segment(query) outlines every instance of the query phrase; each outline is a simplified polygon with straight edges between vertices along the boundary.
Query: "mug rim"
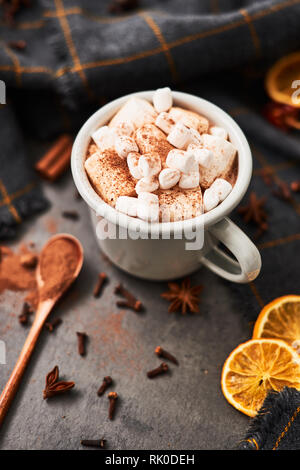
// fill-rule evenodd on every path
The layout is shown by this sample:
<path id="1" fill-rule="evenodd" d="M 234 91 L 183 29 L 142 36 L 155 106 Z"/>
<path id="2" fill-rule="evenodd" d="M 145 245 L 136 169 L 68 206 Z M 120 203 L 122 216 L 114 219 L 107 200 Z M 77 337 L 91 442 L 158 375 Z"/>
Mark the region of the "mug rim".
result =
<path id="1" fill-rule="evenodd" d="M 73 145 L 71 159 L 71 168 L 74 182 L 78 191 L 89 207 L 106 220 L 123 228 L 132 230 L 142 234 L 166 234 L 171 233 L 173 234 L 192 231 L 198 226 L 207 227 L 216 223 L 229 214 L 240 202 L 247 190 L 252 174 L 252 156 L 248 142 L 242 130 L 232 117 L 216 105 L 204 99 L 191 94 L 172 90 L 174 104 L 202 114 L 215 124 L 226 128 L 233 144 L 237 147 L 238 155 L 238 173 L 236 182 L 231 192 L 225 200 L 215 208 L 194 218 L 172 222 L 147 222 L 121 213 L 107 203 L 97 194 L 89 180 L 84 167 L 85 156 L 92 134 L 97 128 L 106 124 L 127 100 L 135 96 L 151 101 L 155 89 L 128 94 L 112 101 L 99 109 L 83 124 L 76 137 Z"/>

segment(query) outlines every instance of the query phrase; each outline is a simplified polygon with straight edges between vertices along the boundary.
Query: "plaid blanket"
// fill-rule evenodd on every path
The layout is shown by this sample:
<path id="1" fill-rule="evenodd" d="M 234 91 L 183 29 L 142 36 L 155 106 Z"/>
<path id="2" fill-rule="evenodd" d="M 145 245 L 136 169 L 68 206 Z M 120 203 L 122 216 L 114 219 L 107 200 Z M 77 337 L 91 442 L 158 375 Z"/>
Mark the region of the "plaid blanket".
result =
<path id="1" fill-rule="evenodd" d="M 168 84 L 174 88 L 189 90 L 193 88 L 197 94 L 204 95 L 207 87 L 203 80 L 208 75 L 216 79 L 216 91 L 226 96 L 234 97 L 241 88 L 241 69 L 252 66 L 255 71 L 263 69 L 256 66 L 260 63 L 265 67 L 280 56 L 299 47 L 298 21 L 300 9 L 299 0 L 232 1 L 226 0 L 181 1 L 141 0 L 139 8 L 124 15 L 115 16 L 108 13 L 110 1 L 50 0 L 34 0 L 29 8 L 21 7 L 13 27 L 2 21 L 2 40 L 0 46 L 0 78 L 6 83 L 8 104 L 0 110 L 0 120 L 5 123 L 8 112 L 11 116 L 15 112 L 23 130 L 32 133 L 35 137 L 50 138 L 63 130 L 76 131 L 88 115 L 106 101 L 124 93 L 157 87 Z M 18 148 L 20 137 L 16 125 L 10 125 L 10 145 L 1 149 L 0 159 L 12 163 L 16 160 L 18 169 L 21 164 L 26 176 L 11 178 L 10 168 L 3 164 L 0 172 L 2 203 L 0 210 L 0 238 L 15 236 L 17 227 L 23 219 L 46 206 L 46 202 L 37 188 L 22 146 Z M 10 46 L 11 41 L 26 40 L 26 50 L 16 50 Z M 224 89 L 227 79 L 231 82 L 228 92 Z M 1 125 L 0 133 L 5 133 L 5 126 Z M 214 92 L 213 101 L 219 102 Z M 257 135 L 255 121 L 253 131 Z M 44 122 L 41 127 L 41 114 Z M 9 106 L 14 110 L 6 111 Z"/>
<path id="2" fill-rule="evenodd" d="M 238 445 L 238 449 L 243 450 L 279 450 L 300 449 L 300 421 L 299 417 L 300 411 L 300 393 L 293 388 L 285 388 L 281 393 L 271 392 L 266 399 L 257 416 L 252 421 L 249 429 L 245 437 Z"/>
<path id="3" fill-rule="evenodd" d="M 253 190 L 261 197 L 266 196 L 269 229 L 257 242 L 262 255 L 263 267 L 260 277 L 248 286 L 230 285 L 233 301 L 244 306 L 248 321 L 253 321 L 264 304 L 277 296 L 299 292 L 299 270 L 296 253 L 300 239 L 299 224 L 300 205 L 299 194 L 293 193 L 290 203 L 275 197 L 272 191 L 280 182 L 291 182 L 299 179 L 300 142 L 298 133 L 286 133 L 275 128 L 262 117 L 261 109 L 268 99 L 264 90 L 264 78 L 266 70 L 277 58 L 300 48 L 299 22 L 300 16 L 300 0 L 187 0 L 140 0 L 140 8 L 118 16 L 107 13 L 110 1 L 88 0 L 36 0 L 29 9 L 24 7 L 18 14 L 14 28 L 1 23 L 2 32 L 0 47 L 0 78 L 6 83 L 8 103 L 0 108 L 1 161 L 0 177 L 0 238 L 12 237 L 23 219 L 45 207 L 46 203 L 35 181 L 22 141 L 20 130 L 40 138 L 51 138 L 63 130 L 69 132 L 76 131 L 90 113 L 107 101 L 126 93 L 169 85 L 173 88 L 199 95 L 221 106 L 236 119 L 250 141 L 254 158 L 254 174 L 249 191 Z M 232 217 L 250 237 L 254 236 L 256 228 L 245 224 L 237 212 Z M 261 176 L 261 169 L 268 169 L 273 175 L 273 188 L 266 185 Z M 11 48 L 8 41 L 25 40 L 28 46 L 22 51 Z M 287 448 L 289 430 L 284 437 Z"/>

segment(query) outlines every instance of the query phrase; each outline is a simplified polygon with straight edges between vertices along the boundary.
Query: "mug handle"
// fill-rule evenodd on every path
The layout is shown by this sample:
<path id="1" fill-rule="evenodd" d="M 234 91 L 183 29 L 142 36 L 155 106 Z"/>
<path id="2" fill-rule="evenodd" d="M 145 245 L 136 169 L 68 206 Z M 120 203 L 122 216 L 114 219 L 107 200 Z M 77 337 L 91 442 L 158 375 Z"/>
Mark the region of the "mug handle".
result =
<path id="1" fill-rule="evenodd" d="M 220 276 L 230 281 L 238 283 L 247 283 L 253 281 L 259 274 L 261 267 L 261 257 L 258 250 L 251 240 L 247 237 L 243 231 L 228 218 L 224 218 L 219 222 L 208 229 L 208 230 L 215 238 L 223 243 L 233 254 L 237 260 L 236 261 L 215 245 L 210 252 L 201 258 L 201 263 Z"/>

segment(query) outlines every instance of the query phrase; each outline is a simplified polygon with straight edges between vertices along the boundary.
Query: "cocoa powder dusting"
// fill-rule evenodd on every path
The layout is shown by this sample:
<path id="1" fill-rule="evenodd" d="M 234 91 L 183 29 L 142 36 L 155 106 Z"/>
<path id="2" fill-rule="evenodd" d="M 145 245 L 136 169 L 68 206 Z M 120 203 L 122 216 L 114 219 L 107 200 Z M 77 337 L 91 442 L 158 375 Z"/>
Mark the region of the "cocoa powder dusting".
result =
<path id="1" fill-rule="evenodd" d="M 78 251 L 76 246 L 72 241 L 62 238 L 55 240 L 42 252 L 40 259 L 40 270 L 41 278 L 45 283 L 40 292 L 40 300 L 43 300 L 54 297 L 59 293 L 65 290 L 72 280 L 78 263 Z"/>
<path id="2" fill-rule="evenodd" d="M 30 254 L 25 245 L 20 246 L 19 253 L 15 253 L 6 247 L 1 247 L 2 258 L 0 265 L 0 293 L 6 290 L 19 291 L 29 291 L 28 296 L 29 297 L 28 301 L 35 309 L 37 302 L 37 289 L 35 273 L 35 269 L 28 269 L 26 266 L 22 265 L 22 260 L 25 254 Z"/>
<path id="3" fill-rule="evenodd" d="M 52 235 L 57 233 L 58 231 L 57 222 L 53 218 L 49 217 L 45 220 L 45 226 L 48 233 Z"/>

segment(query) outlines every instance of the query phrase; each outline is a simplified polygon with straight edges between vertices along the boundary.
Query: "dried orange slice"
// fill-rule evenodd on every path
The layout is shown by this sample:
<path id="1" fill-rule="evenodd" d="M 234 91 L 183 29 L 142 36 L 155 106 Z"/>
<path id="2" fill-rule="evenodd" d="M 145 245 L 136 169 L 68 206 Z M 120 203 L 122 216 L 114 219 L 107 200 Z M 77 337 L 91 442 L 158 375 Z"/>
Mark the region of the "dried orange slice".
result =
<path id="1" fill-rule="evenodd" d="M 254 339 L 239 345 L 230 355 L 223 366 L 221 384 L 223 393 L 228 402 L 240 411 L 252 417 L 256 415 L 263 403 L 269 390 L 279 391 L 286 386 L 294 387 L 300 390 L 300 359 L 297 353 L 289 346 L 284 341 L 272 339 Z"/>
<path id="2" fill-rule="evenodd" d="M 294 295 L 287 295 L 274 300 L 263 308 L 256 321 L 253 333 L 253 338 L 271 338 L 283 340 L 295 349 L 300 355 L 300 296 Z"/>
<path id="3" fill-rule="evenodd" d="M 284 57 L 275 63 L 268 72 L 266 77 L 265 84 L 267 92 L 272 99 L 277 102 L 295 107 L 300 108 L 300 100 L 298 95 L 296 99 L 291 98 L 296 90 L 296 89 L 292 87 L 293 82 L 300 79 L 300 52 L 295 52 Z"/>

